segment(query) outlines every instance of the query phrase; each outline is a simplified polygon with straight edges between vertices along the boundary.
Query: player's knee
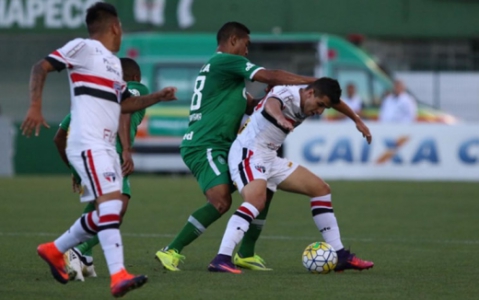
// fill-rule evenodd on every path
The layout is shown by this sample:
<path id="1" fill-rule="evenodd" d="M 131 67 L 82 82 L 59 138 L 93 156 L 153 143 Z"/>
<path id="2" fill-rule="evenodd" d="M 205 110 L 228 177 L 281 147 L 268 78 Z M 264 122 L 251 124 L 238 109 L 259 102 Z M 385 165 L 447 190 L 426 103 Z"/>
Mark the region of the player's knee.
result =
<path id="1" fill-rule="evenodd" d="M 329 185 L 330 184 L 328 184 L 322 180 L 319 180 L 313 187 L 311 190 L 310 195 L 307 196 L 314 197 L 327 195 L 331 193 L 331 189 Z"/>
<path id="2" fill-rule="evenodd" d="M 216 209 L 220 214 L 224 214 L 225 213 L 230 209 L 231 205 L 231 200 L 226 199 L 223 197 L 217 197 L 209 199 L 208 200 Z"/>

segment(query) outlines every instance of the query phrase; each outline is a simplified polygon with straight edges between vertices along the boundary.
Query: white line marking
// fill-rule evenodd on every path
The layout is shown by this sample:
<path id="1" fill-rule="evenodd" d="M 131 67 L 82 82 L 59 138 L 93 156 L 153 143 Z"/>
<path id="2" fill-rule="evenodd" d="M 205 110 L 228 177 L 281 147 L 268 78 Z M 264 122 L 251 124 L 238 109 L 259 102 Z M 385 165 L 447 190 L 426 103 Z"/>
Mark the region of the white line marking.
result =
<path id="1" fill-rule="evenodd" d="M 441 240 L 419 239 L 410 239 L 376 238 L 347 238 L 342 238 L 343 241 L 373 243 L 413 243 L 418 244 L 422 243 L 429 244 L 451 244 L 474 245 L 479 245 L 479 240 Z M 46 236 L 53 237 L 58 236 L 62 233 L 44 232 L 0 232 L 0 237 L 15 237 Z M 301 240 L 312 241 L 317 240 L 319 236 L 283 236 L 265 235 L 260 237 L 260 239 L 273 240 Z M 122 236 L 137 238 L 172 238 L 177 235 L 172 234 L 162 234 L 140 233 L 122 233 Z"/>

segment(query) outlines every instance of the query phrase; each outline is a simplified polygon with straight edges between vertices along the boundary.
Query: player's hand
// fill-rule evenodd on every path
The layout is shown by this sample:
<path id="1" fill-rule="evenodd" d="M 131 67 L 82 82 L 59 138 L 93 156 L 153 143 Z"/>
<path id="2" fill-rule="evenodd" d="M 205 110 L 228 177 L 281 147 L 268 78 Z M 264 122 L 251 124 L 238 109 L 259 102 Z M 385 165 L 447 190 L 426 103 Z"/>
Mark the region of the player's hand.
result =
<path id="1" fill-rule="evenodd" d="M 81 184 L 77 181 L 74 175 L 72 173 L 71 177 L 72 181 L 72 189 L 74 193 L 81 194 L 82 192 Z"/>
<path id="2" fill-rule="evenodd" d="M 278 124 L 282 127 L 290 132 L 292 132 L 294 130 L 294 126 L 288 121 L 284 118 L 277 120 Z"/>
<path id="3" fill-rule="evenodd" d="M 134 163 L 133 161 L 131 152 L 128 150 L 122 152 L 123 165 L 122 166 L 122 172 L 123 176 L 126 176 L 132 173 L 134 169 Z"/>
<path id="4" fill-rule="evenodd" d="M 46 128 L 50 128 L 50 127 L 47 123 L 43 117 L 41 110 L 41 109 L 33 107 L 30 107 L 28 111 L 25 119 L 20 128 L 22 131 L 22 135 L 27 135 L 25 136 L 30 137 L 31 133 L 35 128 L 35 136 L 38 136 L 40 132 L 40 129 L 42 125 Z"/>
<path id="5" fill-rule="evenodd" d="M 162 101 L 170 101 L 177 100 L 176 94 L 177 88 L 175 87 L 167 87 L 156 93 L 157 95 L 161 100 Z"/>
<path id="6" fill-rule="evenodd" d="M 363 135 L 363 137 L 365 137 L 368 143 L 369 144 L 370 144 L 372 140 L 372 136 L 370 132 L 368 127 L 364 124 L 362 120 L 357 120 L 356 123 L 356 127 Z"/>

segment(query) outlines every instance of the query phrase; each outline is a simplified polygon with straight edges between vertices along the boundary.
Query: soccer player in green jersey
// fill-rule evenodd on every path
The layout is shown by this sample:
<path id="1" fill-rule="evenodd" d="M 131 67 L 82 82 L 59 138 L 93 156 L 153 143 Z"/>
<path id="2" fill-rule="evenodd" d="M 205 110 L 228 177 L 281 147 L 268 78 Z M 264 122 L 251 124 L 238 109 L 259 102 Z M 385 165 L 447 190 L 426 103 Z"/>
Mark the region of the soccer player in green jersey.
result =
<path id="1" fill-rule="evenodd" d="M 308 84 L 314 82 L 317 78 L 301 76 L 280 70 L 267 70 L 250 62 L 246 57 L 248 53 L 248 47 L 250 43 L 249 30 L 245 25 L 235 22 L 228 22 L 221 27 L 217 34 L 218 51 L 202 66 L 196 79 L 190 107 L 190 123 L 181 145 L 181 155 L 183 160 L 197 180 L 207 200 L 206 204 L 199 208 L 190 215 L 186 224 L 180 232 L 170 244 L 156 253 L 156 257 L 167 270 L 178 271 L 178 263 L 185 258 L 180 254 L 183 248 L 200 236 L 210 225 L 221 217 L 230 208 L 232 200 L 231 193 L 235 190 L 231 182 L 227 163 L 228 151 L 237 134 L 243 116 L 247 110 L 248 103 L 254 105 L 254 101 L 247 101 L 247 95 L 245 85 L 245 79 L 265 83 L 269 85 L 289 85 Z M 235 257 L 235 264 L 241 267 L 256 270 L 269 270 L 262 259 L 254 253 L 255 244 L 264 224 L 270 201 L 268 201 L 265 208 L 245 235 L 238 253 Z M 272 191 L 267 196 L 272 197 Z"/>
<path id="2" fill-rule="evenodd" d="M 120 157 L 123 175 L 123 179 L 121 200 L 123 203 L 121 213 L 122 218 L 126 211 L 131 194 L 129 179 L 129 175 L 133 172 L 134 167 L 132 158 L 131 149 L 133 143 L 139 126 L 145 115 L 145 109 L 131 113 L 121 114 L 120 123 L 116 145 L 116 149 Z M 84 277 L 96 277 L 96 273 L 93 265 L 92 248 L 99 243 L 97 235 L 65 253 L 67 264 L 69 268 L 69 274 L 72 279 L 84 281 Z M 127 84 L 129 91 L 133 96 L 148 95 L 149 91 L 147 87 L 140 82 L 141 78 L 141 73 L 139 65 L 132 58 L 120 58 L 123 72 L 123 78 Z M 55 136 L 54 140 L 62 160 L 72 169 L 73 190 L 81 194 L 81 184 L 79 176 L 74 169 L 70 167 L 65 151 L 69 127 L 71 119 L 69 113 L 61 123 L 59 128 Z M 95 210 L 95 203 L 90 201 L 84 210 L 84 214 L 88 213 Z"/>

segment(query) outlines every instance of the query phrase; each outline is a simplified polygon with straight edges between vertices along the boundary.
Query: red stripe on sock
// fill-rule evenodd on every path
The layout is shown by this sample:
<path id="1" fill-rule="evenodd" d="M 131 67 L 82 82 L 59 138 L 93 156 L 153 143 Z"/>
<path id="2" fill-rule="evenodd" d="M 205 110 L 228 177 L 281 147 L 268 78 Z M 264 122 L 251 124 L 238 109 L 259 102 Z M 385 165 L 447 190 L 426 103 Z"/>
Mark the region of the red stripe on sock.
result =
<path id="1" fill-rule="evenodd" d="M 253 213 L 247 208 L 243 206 L 241 206 L 238 208 L 238 212 L 239 211 L 248 215 L 252 218 L 254 219 L 255 217 Z"/>
<path id="2" fill-rule="evenodd" d="M 87 223 L 91 230 L 97 232 L 98 230 L 97 225 L 94 223 L 93 218 L 93 213 L 97 213 L 94 211 L 87 214 Z"/>
<path id="3" fill-rule="evenodd" d="M 311 207 L 318 206 L 332 207 L 332 206 L 331 202 L 321 201 L 311 201 Z"/>
<path id="4" fill-rule="evenodd" d="M 119 215 L 111 214 L 110 215 L 106 215 L 100 216 L 99 221 L 100 224 L 104 223 L 113 222 L 118 222 L 120 221 L 120 217 Z"/>

